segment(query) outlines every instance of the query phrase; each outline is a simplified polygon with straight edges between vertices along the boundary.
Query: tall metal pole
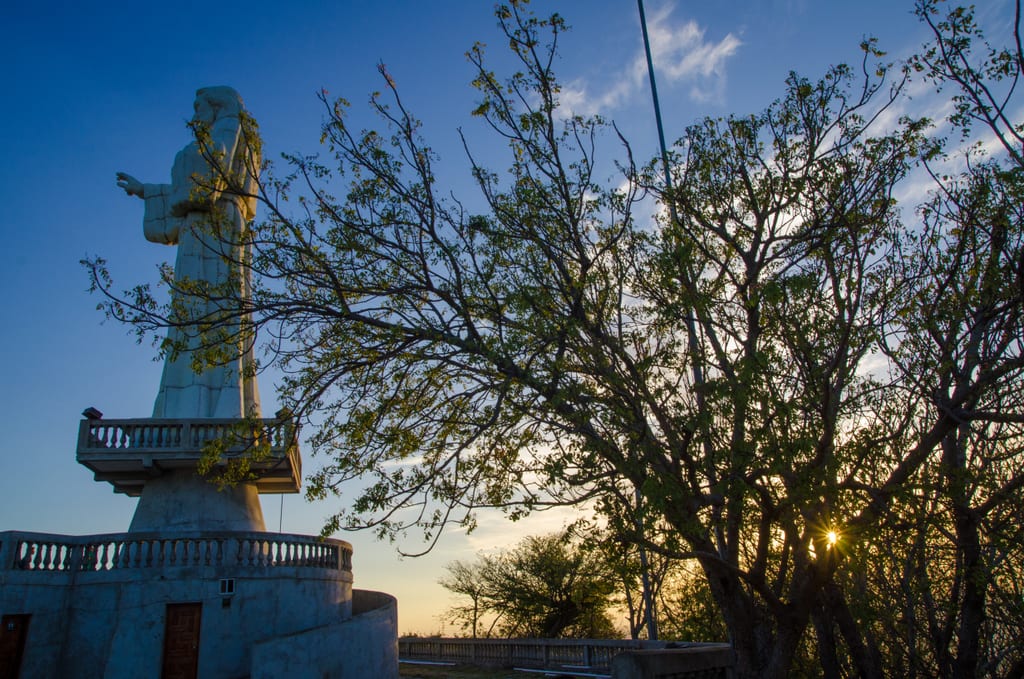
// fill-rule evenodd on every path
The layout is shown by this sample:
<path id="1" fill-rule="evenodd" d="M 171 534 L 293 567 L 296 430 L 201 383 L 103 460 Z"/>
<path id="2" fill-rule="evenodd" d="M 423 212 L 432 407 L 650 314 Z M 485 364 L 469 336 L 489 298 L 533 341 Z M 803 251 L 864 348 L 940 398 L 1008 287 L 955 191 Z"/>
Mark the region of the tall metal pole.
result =
<path id="1" fill-rule="evenodd" d="M 665 181 L 666 194 L 671 194 L 672 188 L 672 181 L 662 119 L 648 32 L 643 4 L 643 0 L 637 0 L 639 12 L 650 84 L 656 121 Z M 678 225 L 678 220 L 674 202 L 669 200 L 668 205 L 672 221 Z"/>
<path id="2" fill-rule="evenodd" d="M 666 195 L 671 196 L 671 175 L 659 102 L 644 8 L 642 0 L 637 0 L 655 114 L 665 180 Z M 639 546 L 639 555 L 641 563 L 641 574 L 645 612 L 648 640 L 658 640 L 658 632 L 654 598 L 650 575 L 650 566 L 646 549 L 642 543 Z M 637 525 L 642 541 L 646 537 L 644 527 L 640 518 L 642 497 L 638 486 L 635 490 L 637 506 Z M 668 201 L 670 215 L 674 224 L 679 224 L 674 203 L 670 197 Z"/>
<path id="3" fill-rule="evenodd" d="M 683 226 L 680 220 L 673 195 L 672 177 L 665 140 L 652 56 L 643 5 L 643 0 L 637 0 L 641 23 L 653 103 L 657 125 L 665 182 L 665 193 L 670 218 L 673 226 L 681 230 Z M 692 304 L 688 306 L 684 320 L 688 336 L 687 343 L 692 362 L 691 368 L 698 412 L 707 412 L 704 392 L 705 380 L 700 361 L 700 345 L 697 333 L 696 310 Z M 684 285 L 691 289 L 695 289 L 695 277 L 688 262 L 679 262 Z M 704 440 L 705 451 L 709 458 L 708 441 Z M 728 630 L 729 640 L 732 644 L 731 630 Z"/>

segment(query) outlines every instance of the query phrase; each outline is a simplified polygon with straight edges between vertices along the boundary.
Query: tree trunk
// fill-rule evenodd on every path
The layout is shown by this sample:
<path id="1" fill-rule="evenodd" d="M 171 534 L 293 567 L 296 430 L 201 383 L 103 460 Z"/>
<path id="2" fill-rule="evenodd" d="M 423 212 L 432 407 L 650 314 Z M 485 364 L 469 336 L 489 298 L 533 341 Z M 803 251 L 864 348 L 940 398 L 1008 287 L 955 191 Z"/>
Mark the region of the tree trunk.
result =
<path id="1" fill-rule="evenodd" d="M 822 602 L 814 608 L 811 616 L 818 642 L 818 653 L 823 679 L 841 679 L 841 673 L 836 645 L 836 640 L 833 628 L 833 621 L 826 603 Z"/>
<path id="2" fill-rule="evenodd" d="M 969 679 L 975 676 L 979 660 L 980 630 L 985 617 L 985 599 L 989 577 L 985 570 L 980 546 L 979 519 L 970 503 L 970 492 L 967 486 L 967 458 L 965 448 L 968 433 L 962 425 L 957 432 L 951 433 L 943 440 L 943 453 L 944 471 L 948 476 L 948 486 L 952 501 L 959 567 L 962 574 L 963 592 L 959 605 L 958 641 L 952 665 L 952 677 Z M 952 619 L 949 623 L 950 630 L 953 626 Z"/>
<path id="3" fill-rule="evenodd" d="M 865 643 L 864 635 L 858 626 L 839 587 L 834 582 L 830 582 L 823 588 L 822 597 L 825 611 L 830 621 L 836 624 L 847 647 L 851 661 L 862 679 L 883 679 L 884 673 L 880 656 L 877 647 L 874 643 Z"/>
<path id="4" fill-rule="evenodd" d="M 713 596 L 723 616 L 736 659 L 735 679 L 785 679 L 788 675 L 801 640 L 809 620 L 810 606 L 784 606 L 780 616 L 773 615 L 766 606 L 760 605 L 736 576 L 716 561 L 702 562 Z"/>
<path id="5" fill-rule="evenodd" d="M 953 666 L 953 677 L 967 679 L 976 676 L 979 659 L 980 631 L 985 617 L 986 586 L 989 578 L 983 563 L 980 546 L 977 520 L 967 508 L 957 507 L 957 533 L 958 549 L 963 563 L 964 581 L 964 593 L 960 608 L 960 619 L 956 657 Z"/>

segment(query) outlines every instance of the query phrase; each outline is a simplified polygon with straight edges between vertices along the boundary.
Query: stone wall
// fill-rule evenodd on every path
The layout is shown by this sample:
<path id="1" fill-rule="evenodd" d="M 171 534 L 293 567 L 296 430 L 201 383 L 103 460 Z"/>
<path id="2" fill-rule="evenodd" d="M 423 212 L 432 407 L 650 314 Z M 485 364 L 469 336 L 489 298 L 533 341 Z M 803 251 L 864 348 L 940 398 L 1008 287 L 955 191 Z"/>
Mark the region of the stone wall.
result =
<path id="1" fill-rule="evenodd" d="M 340 679 L 389 678 L 398 676 L 397 619 L 397 599 L 384 593 L 361 590 L 353 590 L 353 616 L 350 620 L 258 643 L 253 648 L 252 679 L 275 679 L 279 677 L 296 676 L 295 668 L 316 658 L 315 676 L 327 679 Z"/>
<path id="2" fill-rule="evenodd" d="M 353 619 L 351 547 L 339 540 L 326 545 L 315 538 L 272 534 L 206 534 L 160 541 L 131 534 L 74 538 L 17 533 L 0 533 L 0 614 L 31 614 L 20 674 L 25 677 L 137 677 L 160 676 L 166 605 L 172 603 L 202 603 L 198 676 L 225 678 L 250 676 L 254 641 L 284 637 L 317 628 L 331 628 Z M 221 592 L 221 579 L 233 579 L 233 595 L 224 597 Z M 375 630 L 388 628 L 371 616 L 366 624 Z M 390 643 L 395 644 L 396 632 L 390 629 Z"/>
<path id="3" fill-rule="evenodd" d="M 612 679 L 734 679 L 734 654 L 729 644 L 706 644 L 701 646 L 671 649 L 630 651 L 622 653 L 613 659 L 611 669 Z"/>

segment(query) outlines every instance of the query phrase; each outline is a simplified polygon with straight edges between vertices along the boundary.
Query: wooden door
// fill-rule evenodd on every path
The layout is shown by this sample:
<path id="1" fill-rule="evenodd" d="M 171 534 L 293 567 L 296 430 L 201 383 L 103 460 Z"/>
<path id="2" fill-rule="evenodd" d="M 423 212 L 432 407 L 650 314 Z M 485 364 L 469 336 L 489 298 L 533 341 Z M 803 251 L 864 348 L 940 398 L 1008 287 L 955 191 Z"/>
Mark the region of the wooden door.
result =
<path id="1" fill-rule="evenodd" d="M 202 603 L 167 604 L 165 619 L 165 633 L 161 679 L 196 679 L 197 675 Z"/>
<path id="2" fill-rule="evenodd" d="M 0 679 L 17 679 L 25 644 L 30 615 L 23 614 L 5 615 L 0 620 Z"/>

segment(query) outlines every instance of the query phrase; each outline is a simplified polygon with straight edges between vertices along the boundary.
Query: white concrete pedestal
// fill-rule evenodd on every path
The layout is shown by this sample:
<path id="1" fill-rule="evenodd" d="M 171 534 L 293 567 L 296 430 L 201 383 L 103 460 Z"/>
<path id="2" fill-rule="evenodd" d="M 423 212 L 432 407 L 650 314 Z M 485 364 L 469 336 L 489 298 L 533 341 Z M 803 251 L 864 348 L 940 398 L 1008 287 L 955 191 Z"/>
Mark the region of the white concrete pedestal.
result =
<path id="1" fill-rule="evenodd" d="M 256 486 L 252 484 L 241 484 L 220 489 L 213 483 L 197 475 L 193 470 L 181 469 L 167 472 L 148 481 L 142 492 L 128 532 L 160 532 L 165 533 L 203 531 L 237 531 L 248 532 L 265 531 L 265 524 Z"/>

